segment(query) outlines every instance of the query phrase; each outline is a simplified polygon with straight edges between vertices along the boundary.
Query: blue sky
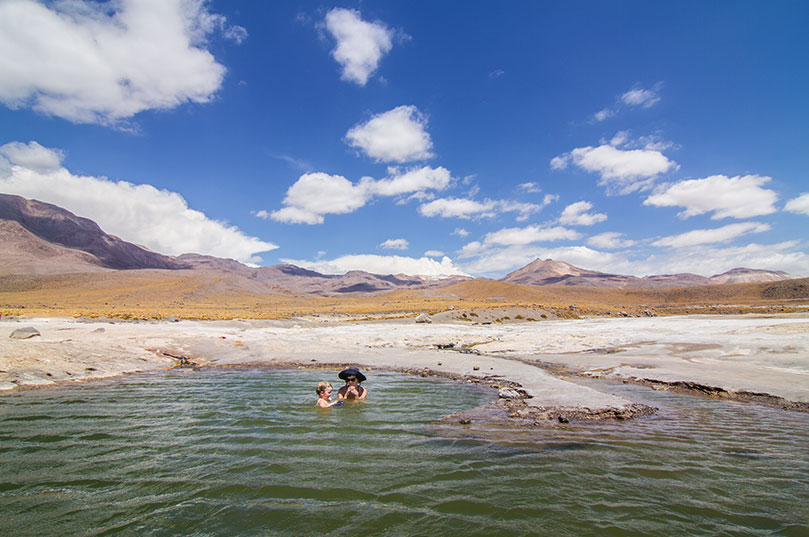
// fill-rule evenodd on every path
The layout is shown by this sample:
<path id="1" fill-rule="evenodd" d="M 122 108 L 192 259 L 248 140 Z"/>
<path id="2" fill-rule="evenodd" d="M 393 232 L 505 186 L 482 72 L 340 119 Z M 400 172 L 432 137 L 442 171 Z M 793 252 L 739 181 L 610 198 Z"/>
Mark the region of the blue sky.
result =
<path id="1" fill-rule="evenodd" d="M 51 202 L 98 222 L 105 231 L 169 255 L 195 251 L 264 266 L 286 261 L 331 274 L 359 268 L 370 272 L 499 277 L 539 257 L 565 261 L 589 269 L 637 275 L 688 272 L 710 276 L 740 266 L 809 275 L 809 8 L 807 1 L 761 2 L 347 2 L 168 1 L 48 2 L 0 0 L 0 191 Z"/>

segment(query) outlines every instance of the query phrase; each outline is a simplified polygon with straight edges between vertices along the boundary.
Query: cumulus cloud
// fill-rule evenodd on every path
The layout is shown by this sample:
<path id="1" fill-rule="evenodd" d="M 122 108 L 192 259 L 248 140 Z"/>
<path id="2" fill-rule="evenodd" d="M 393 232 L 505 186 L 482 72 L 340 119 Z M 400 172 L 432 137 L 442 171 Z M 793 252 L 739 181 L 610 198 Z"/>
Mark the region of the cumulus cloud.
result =
<path id="1" fill-rule="evenodd" d="M 553 227 L 543 227 L 535 225 L 522 228 L 504 228 L 494 232 L 487 233 L 484 237 L 483 246 L 496 245 L 504 246 L 517 245 L 522 245 L 540 242 L 548 242 L 562 240 L 574 240 L 580 238 L 581 235 L 576 231 L 559 226 Z"/>
<path id="2" fill-rule="evenodd" d="M 702 245 L 680 248 L 667 255 L 659 255 L 632 264 L 633 274 L 654 274 L 688 272 L 709 276 L 719 274 L 735 268 L 741 267 L 766 270 L 781 270 L 796 276 L 809 275 L 809 255 L 799 249 L 800 241 L 787 241 L 774 244 L 763 244 L 751 243 L 743 246 L 719 247 Z"/>
<path id="3" fill-rule="evenodd" d="M 561 170 L 572 164 L 588 172 L 599 174 L 601 178 L 598 184 L 607 188 L 608 193 L 626 194 L 648 187 L 658 175 L 677 169 L 678 165 L 657 150 L 643 149 L 623 150 L 609 144 L 605 144 L 597 147 L 591 146 L 576 148 L 569 152 L 558 156 L 551 160 L 550 165 L 552 169 Z"/>
<path id="4" fill-rule="evenodd" d="M 326 274 L 344 274 L 349 271 L 360 270 L 375 274 L 399 274 L 416 275 L 436 278 L 457 275 L 467 276 L 467 274 L 455 265 L 449 257 L 443 257 L 440 262 L 426 257 L 417 258 L 398 256 L 360 255 L 347 255 L 330 260 L 317 260 L 313 261 L 305 260 L 285 259 L 281 261 Z"/>
<path id="5" fill-rule="evenodd" d="M 375 72 L 382 57 L 392 49 L 392 42 L 393 32 L 380 22 L 368 22 L 362 19 L 360 12 L 352 9 L 335 8 L 328 12 L 325 18 L 325 27 L 337 43 L 331 53 L 333 57 L 342 67 L 342 79 L 363 86 L 367 83 L 370 76 Z"/>
<path id="6" fill-rule="evenodd" d="M 10 142 L 0 147 L 0 154 L 4 155 L 11 163 L 34 171 L 40 173 L 45 173 L 59 169 L 65 155 L 63 151 L 56 149 L 50 149 L 44 147 L 35 141 L 31 141 L 27 144 L 19 142 Z"/>
<path id="7" fill-rule="evenodd" d="M 662 238 L 652 243 L 653 246 L 665 246 L 677 248 L 705 244 L 729 241 L 743 235 L 750 233 L 758 233 L 768 231 L 772 228 L 769 224 L 754 222 L 744 222 L 746 223 L 731 224 L 719 228 L 694 230 L 681 234 Z"/>
<path id="8" fill-rule="evenodd" d="M 683 218 L 713 212 L 710 218 L 715 220 L 730 217 L 739 219 L 770 214 L 776 212 L 777 194 L 772 190 L 761 188 L 764 184 L 770 181 L 771 177 L 752 175 L 729 177 L 722 175 L 716 175 L 701 179 L 687 180 L 664 186 L 644 201 L 644 205 L 686 207 L 677 215 Z"/>
<path id="9" fill-rule="evenodd" d="M 636 88 L 628 91 L 621 95 L 621 101 L 625 104 L 631 106 L 636 106 L 644 108 L 649 108 L 657 104 L 660 100 L 658 93 L 659 89 L 659 85 L 652 89 Z"/>
<path id="10" fill-rule="evenodd" d="M 283 201 L 284 207 L 268 214 L 269 218 L 284 223 L 320 224 L 324 222 L 324 214 L 345 214 L 353 212 L 366 204 L 375 196 L 393 196 L 415 192 L 423 192 L 428 189 L 441 190 L 447 187 L 452 179 L 450 172 L 443 167 L 435 168 L 425 167 L 405 170 L 394 168 L 388 170 L 391 175 L 385 179 L 376 180 L 370 177 L 364 177 L 356 185 L 343 176 L 326 174 L 321 172 L 304 174 L 289 188 Z M 260 211 L 255 215 L 267 218 L 267 211 Z"/>
<path id="11" fill-rule="evenodd" d="M 129 118 L 144 110 L 173 108 L 188 102 L 203 103 L 211 100 L 223 81 L 225 69 L 206 48 L 206 40 L 215 30 L 240 43 L 247 35 L 243 27 L 227 26 L 225 17 L 208 11 L 205 2 L 197 0 L 121 0 L 117 2 L 89 2 L 67 1 L 42 3 L 31 0 L 0 2 L 0 96 L 0 101 L 12 108 L 30 108 L 77 123 L 95 123 L 120 126 Z"/>
<path id="12" fill-rule="evenodd" d="M 465 237 L 469 235 L 469 231 L 463 228 L 455 228 L 455 230 L 450 234 L 453 235 L 459 236 L 461 237 Z"/>
<path id="13" fill-rule="evenodd" d="M 540 211 L 557 197 L 549 194 L 541 204 L 503 200 L 497 200 L 485 199 L 481 201 L 465 198 L 440 198 L 420 206 L 419 211 L 423 216 L 432 217 L 472 219 L 470 218 L 490 218 L 502 213 L 511 212 L 518 212 L 517 221 L 524 221 L 532 214 Z"/>
<path id="14" fill-rule="evenodd" d="M 787 202 L 784 208 L 787 211 L 802 214 L 809 215 L 809 193 L 803 193 L 797 197 L 792 199 Z"/>
<path id="15" fill-rule="evenodd" d="M 389 111 L 373 116 L 369 121 L 358 125 L 349 130 L 346 135 L 346 140 L 352 147 L 356 147 L 362 150 L 370 157 L 382 162 L 404 162 L 427 159 L 434 156 L 431 152 L 432 142 L 429 134 L 426 130 L 427 120 L 415 106 L 400 106 Z"/>
<path id="16" fill-rule="evenodd" d="M 606 249 L 615 249 L 631 247 L 636 244 L 636 241 L 622 238 L 624 234 L 616 232 L 607 232 L 592 236 L 587 239 L 587 244 L 592 247 Z"/>
<path id="17" fill-rule="evenodd" d="M 368 183 L 369 190 L 374 194 L 382 196 L 395 196 L 413 192 L 422 193 L 427 190 L 435 190 L 440 191 L 446 189 L 452 181 L 451 173 L 445 168 L 441 167 L 435 168 L 424 167 L 405 170 L 397 168 L 389 168 L 387 178 Z"/>
<path id="18" fill-rule="evenodd" d="M 435 250 L 429 250 L 424 252 L 424 256 L 431 257 L 442 257 L 446 255 L 443 251 Z"/>
<path id="19" fill-rule="evenodd" d="M 191 209 L 180 194 L 164 190 L 159 190 L 150 185 L 111 180 L 101 177 L 75 175 L 62 166 L 42 167 L 42 163 L 61 162 L 62 153 L 32 142 L 28 144 L 6 144 L 0 150 L 13 161 L 4 172 L 0 172 L 0 191 L 53 204 L 94 221 L 106 232 L 164 254 L 173 255 L 190 252 L 230 258 L 249 263 L 257 262 L 262 259 L 255 254 L 275 249 L 276 245 L 245 234 L 237 228 L 208 218 L 204 213 Z"/>
<path id="20" fill-rule="evenodd" d="M 283 202 L 286 207 L 271 213 L 271 218 L 279 222 L 292 223 L 318 224 L 323 223 L 325 214 L 343 214 L 350 213 L 366 204 L 369 198 L 368 192 L 362 183 L 355 185 L 344 177 L 318 172 L 303 175 L 289 188 Z"/>
<path id="21" fill-rule="evenodd" d="M 607 215 L 603 213 L 591 213 L 587 212 L 592 208 L 592 203 L 585 201 L 581 201 L 568 205 L 563 211 L 559 220 L 560 224 L 570 225 L 589 226 L 607 220 Z"/>
<path id="22" fill-rule="evenodd" d="M 383 242 L 379 246 L 382 248 L 387 249 L 406 250 L 409 246 L 409 242 L 405 239 L 400 238 L 396 239 L 389 239 Z"/>

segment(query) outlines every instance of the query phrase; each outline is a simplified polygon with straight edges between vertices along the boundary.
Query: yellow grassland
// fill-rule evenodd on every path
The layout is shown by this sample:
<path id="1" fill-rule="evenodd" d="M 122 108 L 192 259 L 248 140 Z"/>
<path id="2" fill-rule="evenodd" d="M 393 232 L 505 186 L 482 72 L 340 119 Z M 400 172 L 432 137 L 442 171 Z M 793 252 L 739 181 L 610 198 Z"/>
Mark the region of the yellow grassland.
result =
<path id="1" fill-rule="evenodd" d="M 548 309 L 560 316 L 638 314 L 650 310 L 658 314 L 806 311 L 801 307 L 809 304 L 809 279 L 790 280 L 781 282 L 720 285 L 660 290 L 518 285 L 489 280 L 474 280 L 434 289 L 402 290 L 369 296 L 354 294 L 329 297 L 291 293 L 278 288 L 219 273 L 146 270 L 38 276 L 0 276 L 0 315 L 142 318 L 187 318 L 208 320 L 242 318 L 275 319 L 314 314 L 346 314 L 358 318 L 399 317 L 446 310 L 451 307 L 462 309 L 513 306 Z"/>

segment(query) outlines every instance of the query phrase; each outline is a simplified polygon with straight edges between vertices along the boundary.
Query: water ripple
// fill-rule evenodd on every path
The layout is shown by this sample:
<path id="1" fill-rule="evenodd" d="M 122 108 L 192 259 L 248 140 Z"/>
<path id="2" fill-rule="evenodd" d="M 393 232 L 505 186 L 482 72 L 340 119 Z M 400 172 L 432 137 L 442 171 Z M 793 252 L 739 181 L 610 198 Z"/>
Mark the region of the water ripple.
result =
<path id="1" fill-rule="evenodd" d="M 445 414 L 483 403 L 493 392 L 478 387 L 384 373 L 369 375 L 370 402 L 322 411 L 314 409 L 313 387 L 325 374 L 314 371 L 207 371 L 129 377 L 119 381 L 6 395 L 0 401 L 0 535 L 200 535 L 486 535 L 809 535 L 809 416 L 764 407 L 657 392 L 632 386 L 595 384 L 661 408 L 660 415 L 635 421 L 561 429 L 514 431 L 502 444 L 482 439 L 441 436 L 428 424 Z"/>

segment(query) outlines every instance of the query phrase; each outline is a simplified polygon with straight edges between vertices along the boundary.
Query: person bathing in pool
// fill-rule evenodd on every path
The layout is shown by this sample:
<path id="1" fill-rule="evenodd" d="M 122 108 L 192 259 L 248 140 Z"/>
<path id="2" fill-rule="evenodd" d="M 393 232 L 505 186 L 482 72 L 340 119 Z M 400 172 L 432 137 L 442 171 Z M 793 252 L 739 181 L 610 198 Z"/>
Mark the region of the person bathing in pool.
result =
<path id="1" fill-rule="evenodd" d="M 330 398 L 333 390 L 331 383 L 324 381 L 317 384 L 316 391 L 318 398 L 316 405 L 321 408 L 328 408 L 336 405 L 340 406 L 343 404 L 341 400 L 332 401 Z"/>
<path id="2" fill-rule="evenodd" d="M 368 390 L 360 385 L 367 378 L 355 367 L 349 367 L 338 374 L 339 378 L 347 383 L 338 390 L 338 401 L 349 400 L 365 400 L 368 394 Z"/>

